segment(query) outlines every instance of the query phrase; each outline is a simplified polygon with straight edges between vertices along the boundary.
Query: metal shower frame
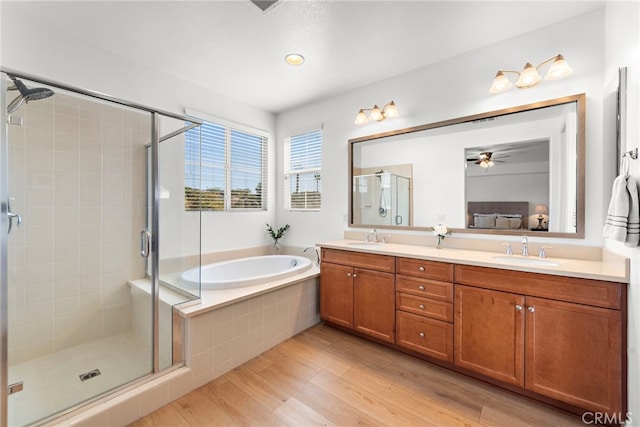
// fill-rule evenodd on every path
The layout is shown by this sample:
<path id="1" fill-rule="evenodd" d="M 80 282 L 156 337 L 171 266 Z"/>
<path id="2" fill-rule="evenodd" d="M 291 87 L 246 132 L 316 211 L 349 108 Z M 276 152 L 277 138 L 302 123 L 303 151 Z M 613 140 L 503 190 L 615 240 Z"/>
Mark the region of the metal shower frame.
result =
<path id="1" fill-rule="evenodd" d="M 153 364 L 151 375 L 159 371 L 159 231 L 159 209 L 160 191 L 158 163 L 159 159 L 159 143 L 202 125 L 202 121 L 196 118 L 157 109 L 124 100 L 102 93 L 76 87 L 0 66 L 0 72 L 33 82 L 150 113 L 151 117 L 151 186 L 152 190 L 151 235 L 151 282 L 153 334 L 152 356 Z M 8 199 L 1 198 L 0 203 L 0 426 L 7 425 L 8 419 L 8 274 L 8 260 L 7 245 L 9 224 L 8 215 Z M 159 135 L 159 116 L 163 116 L 183 121 L 188 124 L 164 136 Z M 7 120 L 0 120 L 0 162 L 8 161 Z M 8 117 L 6 100 L 7 80 L 3 78 L 0 81 L 0 111 Z M 8 167 L 0 169 L 0 195 L 8 195 Z"/>

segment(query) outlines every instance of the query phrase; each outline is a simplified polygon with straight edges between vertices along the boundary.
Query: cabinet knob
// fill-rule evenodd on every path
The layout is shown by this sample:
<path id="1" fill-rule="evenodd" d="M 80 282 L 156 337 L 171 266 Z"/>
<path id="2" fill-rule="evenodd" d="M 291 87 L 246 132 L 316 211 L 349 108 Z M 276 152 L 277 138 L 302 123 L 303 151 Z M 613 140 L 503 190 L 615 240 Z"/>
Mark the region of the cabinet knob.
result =
<path id="1" fill-rule="evenodd" d="M 424 291 L 425 289 L 426 288 L 422 285 L 419 285 L 418 288 L 419 290 Z"/>
<path id="2" fill-rule="evenodd" d="M 347 276 L 350 277 L 353 275 L 351 273 L 347 273 Z"/>
<path id="3" fill-rule="evenodd" d="M 425 333 L 424 332 L 420 332 L 419 335 L 422 339 L 423 338 L 425 337 Z"/>
<path id="4" fill-rule="evenodd" d="M 421 266 L 417 269 L 422 272 L 426 271 L 425 270 L 425 267 Z"/>
<path id="5" fill-rule="evenodd" d="M 535 308 L 533 306 L 529 306 L 528 308 L 527 306 L 527 310 L 532 313 L 535 312 Z"/>
<path id="6" fill-rule="evenodd" d="M 515 305 L 515 310 L 518 311 L 522 311 L 523 307 L 520 305 Z"/>
<path id="7" fill-rule="evenodd" d="M 356 272 L 355 274 L 354 272 L 353 277 L 356 278 L 357 276 Z"/>
<path id="8" fill-rule="evenodd" d="M 420 303 L 419 308 L 423 310 L 425 309 L 425 306 L 422 304 L 421 305 Z"/>

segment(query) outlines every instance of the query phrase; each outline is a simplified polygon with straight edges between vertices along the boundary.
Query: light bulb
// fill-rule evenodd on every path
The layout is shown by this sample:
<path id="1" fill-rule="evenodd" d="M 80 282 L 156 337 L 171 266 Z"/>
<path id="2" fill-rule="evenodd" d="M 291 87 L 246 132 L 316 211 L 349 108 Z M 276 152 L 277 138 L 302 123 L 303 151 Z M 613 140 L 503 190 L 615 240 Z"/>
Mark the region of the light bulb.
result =
<path id="1" fill-rule="evenodd" d="M 370 113 L 369 116 L 369 120 L 371 120 L 380 121 L 384 119 L 384 117 L 381 112 L 378 106 L 376 105 L 374 105 L 374 107 Z"/>
<path id="2" fill-rule="evenodd" d="M 492 85 L 490 89 L 490 93 L 499 93 L 507 90 L 511 88 L 513 84 L 509 80 L 503 73 L 502 71 L 498 71 Z"/>
<path id="3" fill-rule="evenodd" d="M 557 55 L 554 61 L 550 67 L 546 75 L 545 74 L 545 79 L 550 80 L 555 80 L 563 78 L 571 74 L 573 71 L 566 61 L 562 55 Z"/>
<path id="4" fill-rule="evenodd" d="M 542 78 L 535 68 L 529 63 L 527 63 L 522 71 L 518 80 L 515 85 L 519 88 L 530 88 L 534 86 L 539 83 Z"/>
<path id="5" fill-rule="evenodd" d="M 384 116 L 387 117 L 394 117 L 398 115 L 398 111 L 394 101 L 391 101 L 384 109 Z"/>
<path id="6" fill-rule="evenodd" d="M 366 124 L 368 121 L 366 114 L 365 114 L 363 109 L 359 109 L 361 110 L 359 111 L 354 122 L 355 124 L 360 125 Z"/>

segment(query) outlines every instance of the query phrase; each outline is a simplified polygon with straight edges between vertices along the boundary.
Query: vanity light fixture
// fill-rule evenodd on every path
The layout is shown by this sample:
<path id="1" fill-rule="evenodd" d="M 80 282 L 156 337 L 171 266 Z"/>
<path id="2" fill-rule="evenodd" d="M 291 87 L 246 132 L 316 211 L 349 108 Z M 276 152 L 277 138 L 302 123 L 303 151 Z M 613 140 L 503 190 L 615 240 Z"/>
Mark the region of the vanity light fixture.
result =
<path id="1" fill-rule="evenodd" d="M 391 101 L 381 109 L 376 104 L 373 108 L 365 109 L 360 109 L 355 119 L 354 123 L 358 125 L 362 125 L 367 123 L 371 120 L 372 121 L 382 121 L 390 117 L 394 117 L 398 115 L 398 111 L 394 101 Z M 364 113 L 368 111 L 369 113 L 368 118 L 366 113 Z"/>
<path id="2" fill-rule="evenodd" d="M 514 85 L 520 89 L 535 87 L 542 79 L 538 71 L 543 66 L 553 61 L 544 78 L 547 80 L 557 80 L 570 75 L 573 71 L 561 54 L 558 54 L 535 67 L 530 63 L 526 63 L 522 71 L 500 70 L 497 72 L 492 85 L 490 89 L 490 93 L 499 93 L 510 89 L 513 85 L 504 73 L 514 73 L 519 75 L 518 79 Z"/>
<path id="3" fill-rule="evenodd" d="M 285 56 L 285 62 L 290 65 L 294 66 L 298 66 L 303 64 L 305 60 L 304 56 L 300 54 L 294 53 L 290 53 Z"/>

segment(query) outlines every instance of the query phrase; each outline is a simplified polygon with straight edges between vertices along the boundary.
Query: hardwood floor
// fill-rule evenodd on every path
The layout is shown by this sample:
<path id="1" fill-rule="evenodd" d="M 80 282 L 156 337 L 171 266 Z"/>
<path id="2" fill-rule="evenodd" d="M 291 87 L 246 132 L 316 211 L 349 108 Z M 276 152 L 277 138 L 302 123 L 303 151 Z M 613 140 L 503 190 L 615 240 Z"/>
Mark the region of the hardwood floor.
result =
<path id="1" fill-rule="evenodd" d="M 319 324 L 284 342 L 237 368 L 133 423 L 130 427 L 171 426 L 441 426 L 563 426 L 582 425 L 580 419 L 480 382 L 326 326 Z"/>

